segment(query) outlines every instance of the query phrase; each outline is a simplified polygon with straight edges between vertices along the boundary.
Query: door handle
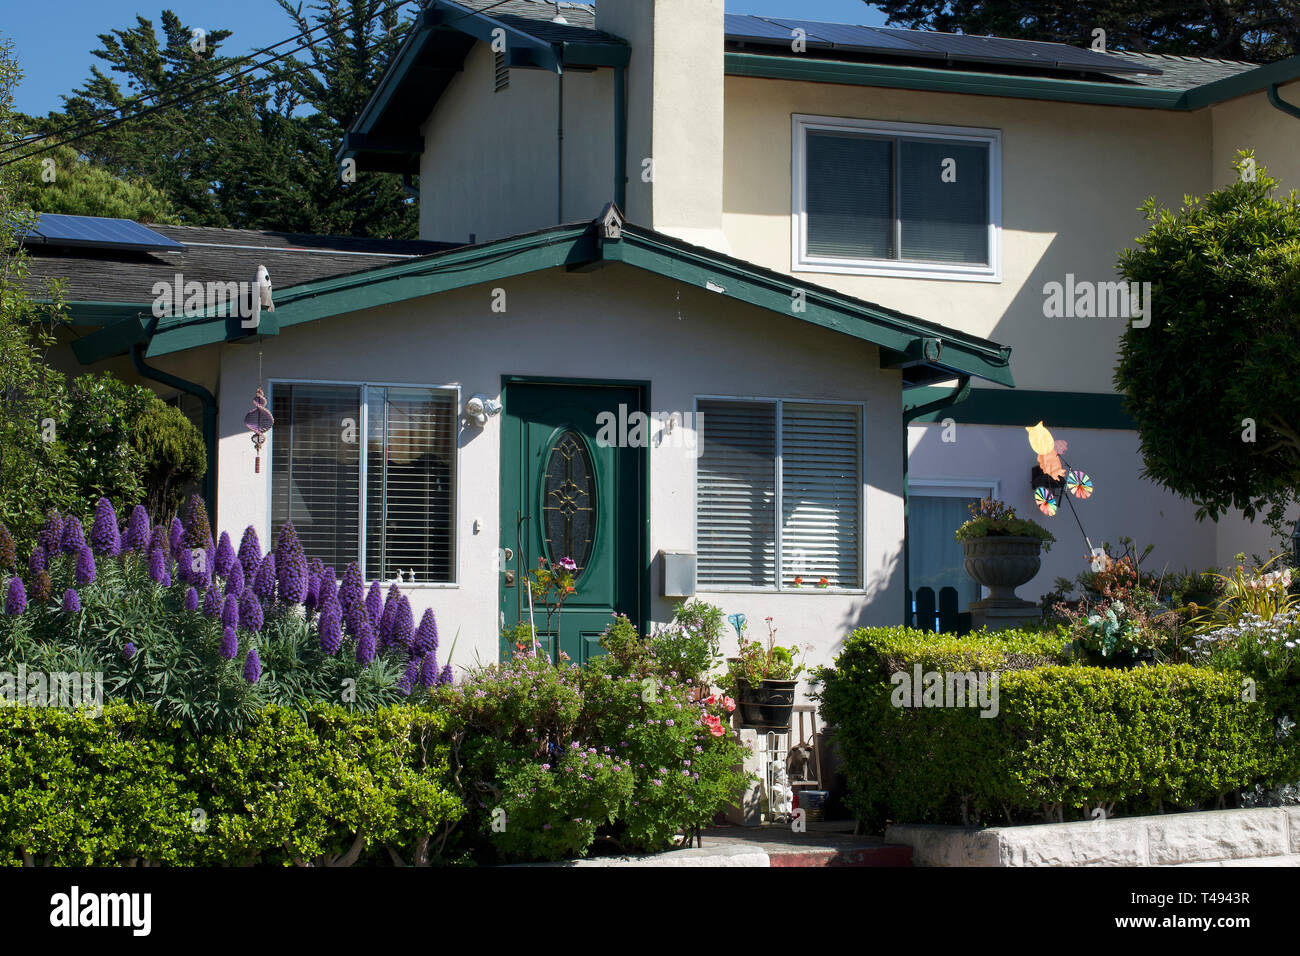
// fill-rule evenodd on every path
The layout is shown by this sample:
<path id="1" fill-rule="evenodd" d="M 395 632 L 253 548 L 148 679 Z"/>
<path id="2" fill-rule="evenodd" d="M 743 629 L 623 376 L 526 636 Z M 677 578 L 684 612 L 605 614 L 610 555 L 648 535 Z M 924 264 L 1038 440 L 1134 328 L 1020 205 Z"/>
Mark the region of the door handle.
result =
<path id="1" fill-rule="evenodd" d="M 515 587 L 515 572 L 512 570 L 506 570 L 504 584 L 507 587 Z"/>

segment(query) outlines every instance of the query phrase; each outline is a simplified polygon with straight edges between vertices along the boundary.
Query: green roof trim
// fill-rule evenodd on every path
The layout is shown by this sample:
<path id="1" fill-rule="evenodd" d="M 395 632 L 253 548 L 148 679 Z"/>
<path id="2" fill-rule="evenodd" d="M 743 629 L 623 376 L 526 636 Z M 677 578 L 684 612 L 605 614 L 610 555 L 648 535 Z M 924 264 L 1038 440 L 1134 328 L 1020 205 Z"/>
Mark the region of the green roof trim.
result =
<path id="1" fill-rule="evenodd" d="M 147 318 L 149 314 L 147 306 L 142 309 L 134 309 L 132 314 L 83 337 L 74 340 L 71 344 L 74 354 L 82 364 L 89 364 L 106 358 L 129 354 L 134 347 L 148 343 L 150 338 Z"/>
<path id="2" fill-rule="evenodd" d="M 553 227 L 521 236 L 447 251 L 365 271 L 302 284 L 277 293 L 274 313 L 263 312 L 259 334 L 267 335 L 300 324 L 549 269 L 591 269 L 610 263 L 621 263 L 877 345 L 882 351 L 882 366 L 905 367 L 904 380 L 917 364 L 929 379 L 967 375 L 1013 387 L 1009 348 L 775 272 L 623 221 L 612 203 L 599 220 Z M 146 338 L 146 358 L 248 337 L 236 317 L 166 318 L 151 325 L 146 313 L 83 338 L 77 355 L 84 363 L 125 353 Z"/>
<path id="3" fill-rule="evenodd" d="M 959 424 L 1016 426 L 1027 427 L 1041 421 L 1053 428 L 1088 428 L 1110 430 L 1136 430 L 1136 424 L 1124 407 L 1124 395 L 1112 394 L 1017 389 L 1013 390 L 975 388 L 961 404 L 918 416 L 914 423 L 934 423 L 950 418 Z M 905 406 L 915 407 L 951 393 L 951 387 L 927 387 L 907 392 Z"/>
<path id="4" fill-rule="evenodd" d="M 1121 82 L 993 74 L 924 67 L 826 60 L 734 52 L 725 53 L 725 71 L 728 75 L 810 82 L 909 89 L 962 94 L 1072 102 L 1110 106 L 1184 111 L 1194 110 L 1235 97 L 1267 89 L 1271 84 L 1300 79 L 1300 55 L 1185 91 L 1126 85 Z"/>

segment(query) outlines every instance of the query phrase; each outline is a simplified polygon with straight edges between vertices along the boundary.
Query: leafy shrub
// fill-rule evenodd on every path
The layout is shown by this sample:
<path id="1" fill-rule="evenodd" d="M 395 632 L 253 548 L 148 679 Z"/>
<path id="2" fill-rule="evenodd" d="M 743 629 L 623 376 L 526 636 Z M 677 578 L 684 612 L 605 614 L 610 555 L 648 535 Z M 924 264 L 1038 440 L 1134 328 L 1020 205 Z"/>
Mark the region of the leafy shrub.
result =
<path id="1" fill-rule="evenodd" d="M 361 862 L 428 863 L 437 856 L 448 829 L 464 811 L 449 788 L 447 743 L 441 714 L 408 705 L 360 715 L 336 707 L 314 706 L 304 715 L 271 706 L 239 732 L 196 737 L 140 705 L 110 704 L 99 718 L 50 708 L 5 708 L 0 711 L 0 854 L 0 864 L 117 865 L 145 862 L 172 865 L 314 864 L 345 865 Z"/>
<path id="2" fill-rule="evenodd" d="M 693 598 L 676 606 L 671 624 L 655 631 L 648 640 L 650 651 L 663 667 L 676 672 L 685 680 L 699 682 L 716 667 L 720 659 L 720 645 L 724 624 L 724 612 L 718 607 Z"/>
<path id="3" fill-rule="evenodd" d="M 133 444 L 143 463 L 142 477 L 146 507 L 150 514 L 159 519 L 176 513 L 180 508 L 185 487 L 203 478 L 207 469 L 206 450 L 202 436 L 180 409 L 155 398 L 132 423 Z"/>
<path id="4" fill-rule="evenodd" d="M 954 535 L 956 540 L 963 541 L 986 537 L 1001 537 L 1005 536 L 1032 537 L 1041 541 L 1043 550 L 1048 551 L 1055 538 L 1049 531 L 1031 519 L 1017 517 L 1014 509 L 1006 506 L 1003 502 L 989 498 L 984 498 L 970 506 L 971 517 L 957 529 Z"/>
<path id="5" fill-rule="evenodd" d="M 1192 660 L 1220 670 L 1246 674 L 1255 682 L 1255 693 L 1263 703 L 1271 709 L 1277 723 L 1279 736 L 1286 737 L 1300 716 L 1300 609 L 1278 611 L 1268 619 L 1246 611 L 1235 622 L 1210 631 L 1193 639 L 1188 647 Z"/>
<path id="6" fill-rule="evenodd" d="M 820 670 L 822 715 L 834 727 L 849 782 L 848 804 L 861 819 L 878 827 L 885 822 L 1016 822 L 1035 816 L 1052 820 L 1084 816 L 1095 806 L 1141 813 L 1168 806 L 1200 807 L 1259 781 L 1293 779 L 1298 757 L 1293 744 L 1277 742 L 1270 710 L 1262 701 L 1243 700 L 1243 675 L 1183 665 L 1161 665 L 1123 670 L 1060 665 L 1052 634 L 984 633 L 955 638 L 896 628 L 858 630 L 850 637 L 834 666 Z M 985 671 L 999 675 L 999 710 L 989 719 L 974 707 L 894 707 L 892 673 L 912 673 L 918 664 L 922 672 Z"/>
<path id="7" fill-rule="evenodd" d="M 364 605 L 359 570 L 352 564 L 336 592 L 333 571 L 306 562 L 291 525 L 285 524 L 275 551 L 263 556 L 250 528 L 237 557 L 227 537 L 215 548 L 200 499 L 195 498 L 185 523 L 151 527 L 142 507 L 134 510 L 124 534 L 108 501 L 101 500 L 88 545 L 81 522 L 51 514 L 24 579 L 16 574 L 2 579 L 6 594 L 23 593 L 23 605 L 0 617 L 0 666 L 25 664 L 30 671 L 102 673 L 107 699 L 148 703 L 164 717 L 202 731 L 243 726 L 264 706 L 300 707 L 311 701 L 343 704 L 365 711 L 424 696 L 428 688 L 451 680 L 450 669 L 437 667 L 437 638 L 431 615 L 415 631 L 406 599 L 393 588 L 374 614 Z"/>

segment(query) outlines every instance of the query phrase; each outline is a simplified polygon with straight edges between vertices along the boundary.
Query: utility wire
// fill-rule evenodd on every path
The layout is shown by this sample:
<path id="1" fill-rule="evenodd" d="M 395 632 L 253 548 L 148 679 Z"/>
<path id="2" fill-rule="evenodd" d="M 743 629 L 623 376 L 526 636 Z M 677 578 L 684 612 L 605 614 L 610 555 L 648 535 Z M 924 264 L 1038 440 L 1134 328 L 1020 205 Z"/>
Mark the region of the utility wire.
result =
<path id="1" fill-rule="evenodd" d="M 262 63 L 255 64 L 228 77 L 205 86 L 192 89 L 169 100 L 157 103 L 138 112 L 122 116 L 97 128 L 91 128 L 13 158 L 0 160 L 0 168 L 33 157 L 95 134 L 105 132 L 123 124 L 147 116 L 196 97 L 201 93 L 212 91 L 236 82 L 248 74 L 285 60 L 296 53 L 308 48 L 316 41 L 310 40 L 287 52 Z M 449 21 L 447 25 L 488 11 L 510 0 L 498 0 L 491 5 Z M 405 0 L 397 0 L 392 6 L 381 9 L 366 19 L 367 23 L 388 10 L 392 9 Z M 275 82 L 276 76 L 267 76 L 252 81 L 251 85 Z M 46 140 L 57 134 L 43 134 L 27 138 L 29 142 Z M 304 35 L 300 33 L 295 37 L 291 37 L 267 49 L 273 49 Z M 12 144 L 4 149 L 0 149 L 0 154 L 16 149 L 19 144 Z M 326 23 L 313 28 L 309 32 L 324 28 Z M 303 63 L 303 68 L 312 69 L 312 64 Z M 125 106 L 107 112 L 120 112 Z M 221 69 L 228 69 L 229 63 Z"/>

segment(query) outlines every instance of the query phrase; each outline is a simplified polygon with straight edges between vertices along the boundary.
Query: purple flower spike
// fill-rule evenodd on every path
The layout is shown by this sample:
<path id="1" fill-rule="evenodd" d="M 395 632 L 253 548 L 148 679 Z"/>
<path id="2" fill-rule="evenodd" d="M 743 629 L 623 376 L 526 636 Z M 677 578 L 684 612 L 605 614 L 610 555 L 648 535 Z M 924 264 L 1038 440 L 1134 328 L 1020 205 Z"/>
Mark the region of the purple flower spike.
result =
<path id="1" fill-rule="evenodd" d="M 184 603 L 185 610 L 191 612 L 197 612 L 199 607 L 199 600 L 196 588 L 190 587 L 186 592 Z"/>
<path id="2" fill-rule="evenodd" d="M 221 619 L 224 626 L 229 627 L 238 627 L 240 619 L 239 606 L 240 603 L 239 598 L 232 594 L 227 594 L 224 600 L 221 611 Z"/>
<path id="3" fill-rule="evenodd" d="M 295 537 L 292 541 L 293 547 L 286 547 L 282 562 L 277 562 L 279 573 L 278 583 L 281 597 L 286 603 L 295 604 L 303 603 L 308 593 L 308 573 L 306 559 Z"/>
<path id="4" fill-rule="evenodd" d="M 419 676 L 420 670 L 420 663 L 417 659 L 413 659 L 408 662 L 406 670 L 402 678 L 398 680 L 397 689 L 404 695 L 409 696 L 411 693 Z"/>
<path id="5" fill-rule="evenodd" d="M 438 681 L 439 685 L 449 686 L 454 683 L 454 678 L 451 665 L 447 663 L 441 670 Z"/>
<path id="6" fill-rule="evenodd" d="M 412 647 L 413 634 L 414 630 L 413 615 L 409 600 L 405 595 L 400 595 L 397 603 L 397 607 L 394 613 L 391 630 L 391 641 L 394 646 L 398 646 L 408 649 Z"/>
<path id="7" fill-rule="evenodd" d="M 122 653 L 125 659 L 129 661 L 136 657 L 137 649 L 133 642 L 128 642 L 124 645 Z"/>
<path id="8" fill-rule="evenodd" d="M 421 657 L 419 680 L 421 685 L 426 688 L 431 688 L 437 685 L 439 681 L 439 674 L 436 653 L 430 651 Z"/>
<path id="9" fill-rule="evenodd" d="M 66 613 L 77 613 L 81 612 L 82 608 L 78 593 L 73 589 L 70 588 L 65 590 L 62 603 L 62 610 Z"/>
<path id="10" fill-rule="evenodd" d="M 251 588 L 245 590 L 239 601 L 240 622 L 250 631 L 257 632 L 262 629 L 264 622 L 263 610 L 255 592 Z"/>
<path id="11" fill-rule="evenodd" d="M 166 531 L 161 524 L 154 527 L 151 533 L 147 551 L 151 552 L 155 550 L 161 551 L 167 553 L 169 547 L 168 544 Z"/>
<path id="12" fill-rule="evenodd" d="M 5 607 L 6 614 L 13 616 L 21 615 L 27 609 L 27 597 L 26 590 L 21 579 L 15 575 L 10 580 L 7 591 Z"/>
<path id="13" fill-rule="evenodd" d="M 345 569 L 338 595 L 341 607 L 345 614 L 345 619 L 357 604 L 363 602 L 365 595 L 364 584 L 358 563 L 354 561 L 349 563 Z"/>
<path id="14" fill-rule="evenodd" d="M 340 648 L 342 641 L 342 634 L 339 609 L 336 603 L 323 608 L 320 615 L 319 623 L 321 647 L 328 655 L 333 656 Z"/>
<path id="15" fill-rule="evenodd" d="M 151 525 L 147 510 L 141 505 L 134 505 L 129 518 L 124 544 L 126 550 L 139 552 L 145 551 L 150 542 Z"/>
<path id="16" fill-rule="evenodd" d="M 94 582 L 96 578 L 96 568 L 94 559 L 91 549 L 83 545 L 77 553 L 75 576 L 76 582 L 80 587 Z"/>
<path id="17" fill-rule="evenodd" d="M 264 558 L 253 579 L 252 590 L 260 598 L 268 602 L 274 601 L 276 589 L 276 563 L 274 554 L 268 553 Z"/>
<path id="18" fill-rule="evenodd" d="M 232 660 L 238 655 L 239 644 L 237 630 L 233 625 L 224 627 L 219 650 L 222 657 L 228 660 Z"/>
<path id="19" fill-rule="evenodd" d="M 356 660 L 364 666 L 368 666 L 374 659 L 376 652 L 375 635 L 367 616 L 360 616 L 360 631 L 357 641 Z"/>
<path id="20" fill-rule="evenodd" d="M 169 550 L 173 558 L 179 562 L 183 560 L 181 556 L 185 551 L 185 528 L 179 517 L 173 517 L 168 534 Z"/>
<path id="21" fill-rule="evenodd" d="M 169 587 L 171 582 L 170 575 L 167 565 L 167 558 L 161 549 L 156 549 L 150 552 L 150 575 L 153 580 L 164 587 Z"/>
<path id="22" fill-rule="evenodd" d="M 33 549 L 28 565 L 29 572 L 33 577 L 42 571 L 47 570 L 48 564 L 46 552 L 44 548 L 39 545 Z"/>
<path id="23" fill-rule="evenodd" d="M 118 517 L 112 504 L 106 497 L 101 497 L 96 504 L 94 519 L 91 532 L 91 543 L 95 553 L 111 557 L 117 556 L 121 551 L 121 543 L 118 522 Z"/>
<path id="24" fill-rule="evenodd" d="M 236 560 L 231 565 L 226 579 L 225 594 L 232 594 L 237 597 L 241 595 L 246 586 L 246 582 L 243 568 L 240 562 Z"/>
<path id="25" fill-rule="evenodd" d="M 439 645 L 436 619 L 432 609 L 426 609 L 422 617 L 413 639 L 413 645 L 415 650 L 421 653 L 435 652 Z M 424 686 L 432 686 L 428 684 Z"/>
<path id="26" fill-rule="evenodd" d="M 220 536 L 213 560 L 212 566 L 215 573 L 223 577 L 227 576 L 232 565 L 236 560 L 236 555 L 228 533 L 223 531 Z"/>
<path id="27" fill-rule="evenodd" d="M 46 520 L 41 530 L 38 534 L 38 543 L 48 555 L 53 555 L 60 551 L 63 532 L 63 519 L 57 509 L 50 509 L 46 514 Z"/>
<path id="28" fill-rule="evenodd" d="M 252 580 L 262 560 L 262 555 L 259 538 L 254 528 L 250 525 L 246 529 L 242 537 L 238 553 L 238 558 L 242 568 L 245 580 Z"/>
<path id="29" fill-rule="evenodd" d="M 63 524 L 63 536 L 60 549 L 65 553 L 75 555 L 86 544 L 83 530 L 80 520 L 70 516 Z"/>
<path id="30" fill-rule="evenodd" d="M 216 617 L 221 614 L 223 601 L 221 592 L 217 587 L 213 586 L 205 590 L 202 612 L 206 617 Z"/>
<path id="31" fill-rule="evenodd" d="M 375 581 L 366 596 L 365 605 L 372 629 L 379 627 L 384 606 L 384 598 L 380 583 Z"/>
<path id="32" fill-rule="evenodd" d="M 318 558 L 312 558 L 308 564 L 307 583 L 307 591 L 304 602 L 309 609 L 317 609 L 320 604 L 320 585 L 323 578 L 325 569 L 322 561 Z"/>
<path id="33" fill-rule="evenodd" d="M 260 660 L 256 648 L 251 648 L 248 653 L 243 673 L 244 679 L 251 684 L 257 683 L 261 676 L 262 670 Z"/>
<path id="34" fill-rule="evenodd" d="M 17 558 L 15 542 L 7 527 L 0 521 L 0 568 L 7 571 L 16 572 L 17 568 Z"/>

